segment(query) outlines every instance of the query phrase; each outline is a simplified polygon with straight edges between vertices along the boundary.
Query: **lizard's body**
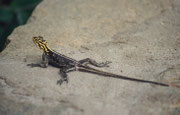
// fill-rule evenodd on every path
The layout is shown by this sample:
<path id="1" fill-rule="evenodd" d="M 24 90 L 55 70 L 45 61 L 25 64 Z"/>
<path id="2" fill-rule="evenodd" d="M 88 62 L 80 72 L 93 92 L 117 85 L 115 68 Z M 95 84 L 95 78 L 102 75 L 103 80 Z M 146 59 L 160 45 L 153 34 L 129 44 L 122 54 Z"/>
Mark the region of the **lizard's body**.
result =
<path id="1" fill-rule="evenodd" d="M 78 61 L 61 54 L 49 48 L 47 42 L 40 36 L 36 37 L 33 37 L 33 41 L 36 45 L 38 47 L 43 50 L 43 54 L 42 57 L 43 63 L 39 64 L 28 64 L 28 66 L 35 67 L 41 67 L 46 68 L 48 65 L 49 64 L 58 68 L 60 68 L 61 79 L 56 82 L 61 85 L 63 82 L 64 81 L 68 82 L 67 75 L 66 73 L 73 71 L 79 71 L 91 73 L 100 75 L 110 77 L 118 78 L 126 80 L 135 81 L 137 82 L 148 83 L 163 86 L 169 87 L 169 84 L 166 84 L 152 81 L 144 80 L 133 78 L 128 77 L 111 73 L 98 70 L 88 66 L 87 64 L 90 64 L 97 67 L 107 67 L 110 62 L 101 63 L 97 63 L 97 62 L 89 58 Z"/>

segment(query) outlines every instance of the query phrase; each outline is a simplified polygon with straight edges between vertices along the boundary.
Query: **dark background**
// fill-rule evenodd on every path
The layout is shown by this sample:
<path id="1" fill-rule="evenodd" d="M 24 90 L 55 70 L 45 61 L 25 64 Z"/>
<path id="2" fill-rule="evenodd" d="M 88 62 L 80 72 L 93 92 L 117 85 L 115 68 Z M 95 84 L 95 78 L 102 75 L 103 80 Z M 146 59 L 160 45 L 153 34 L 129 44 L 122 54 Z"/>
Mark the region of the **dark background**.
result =
<path id="1" fill-rule="evenodd" d="M 14 28 L 20 25 L 24 25 L 30 16 L 33 10 L 42 0 L 0 0 L 0 53 L 10 41 L 8 40 L 7 39 L 8 35 L 10 35 Z"/>

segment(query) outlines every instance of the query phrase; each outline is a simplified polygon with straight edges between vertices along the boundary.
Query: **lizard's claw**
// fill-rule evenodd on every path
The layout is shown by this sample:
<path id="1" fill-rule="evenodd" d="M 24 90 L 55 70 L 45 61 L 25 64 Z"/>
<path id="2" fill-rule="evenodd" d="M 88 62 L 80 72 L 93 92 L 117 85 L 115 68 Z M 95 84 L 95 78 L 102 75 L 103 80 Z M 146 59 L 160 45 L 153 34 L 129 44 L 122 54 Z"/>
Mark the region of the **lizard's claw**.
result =
<path id="1" fill-rule="evenodd" d="M 107 62 L 103 62 L 99 64 L 99 67 L 109 67 L 109 64 L 113 62 L 110 61 L 105 61 Z"/>
<path id="2" fill-rule="evenodd" d="M 34 66 L 34 64 L 32 62 L 31 64 L 27 64 L 28 67 L 29 65 L 32 69 Z"/>
<path id="3" fill-rule="evenodd" d="M 67 81 L 65 82 L 68 83 L 68 78 L 67 78 L 63 81 Z"/>
<path id="4" fill-rule="evenodd" d="M 47 65 L 45 64 L 38 64 L 30 63 L 32 64 L 28 64 L 26 65 L 32 67 L 30 68 L 36 67 L 47 68 Z"/>
<path id="5" fill-rule="evenodd" d="M 62 84 L 65 80 L 67 84 L 68 82 L 68 78 L 66 77 L 67 78 L 63 78 L 57 81 L 57 84 L 62 85 Z"/>
<path id="6" fill-rule="evenodd" d="M 61 79 L 57 81 L 57 84 L 61 85 L 63 82 L 63 80 Z"/>

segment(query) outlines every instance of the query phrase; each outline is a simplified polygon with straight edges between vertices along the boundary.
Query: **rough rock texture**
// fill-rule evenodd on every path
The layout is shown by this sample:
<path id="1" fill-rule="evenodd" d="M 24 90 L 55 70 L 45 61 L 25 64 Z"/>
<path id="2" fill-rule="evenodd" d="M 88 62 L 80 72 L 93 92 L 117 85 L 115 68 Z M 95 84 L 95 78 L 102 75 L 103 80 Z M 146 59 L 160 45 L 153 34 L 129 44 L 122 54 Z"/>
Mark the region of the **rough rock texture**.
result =
<path id="1" fill-rule="evenodd" d="M 180 77 L 180 0 L 88 0 L 45 0 L 37 6 L 27 24 L 16 28 L 9 38 L 11 42 L 5 50 L 0 55 L 0 114 L 4 115 L 7 114 L 19 115 L 23 114 L 35 115 L 40 114 L 47 115 L 52 114 L 92 115 L 96 114 L 109 115 L 162 115 L 180 115 L 180 89 L 176 88 L 170 88 L 121 80 L 122 79 L 107 78 L 87 73 L 75 72 L 69 73 L 69 83 L 60 86 L 55 83 L 59 78 L 59 69 L 50 66 L 46 69 L 42 68 L 32 68 L 25 66 L 29 63 L 36 63 L 41 61 L 41 56 L 42 52 L 36 48 L 32 41 L 32 37 L 41 35 L 47 40 L 51 48 L 61 53 L 78 60 L 89 57 L 99 61 L 112 61 L 109 68 L 101 68 L 102 70 L 141 79 L 152 80 L 165 83 L 172 82 L 177 82 Z"/>

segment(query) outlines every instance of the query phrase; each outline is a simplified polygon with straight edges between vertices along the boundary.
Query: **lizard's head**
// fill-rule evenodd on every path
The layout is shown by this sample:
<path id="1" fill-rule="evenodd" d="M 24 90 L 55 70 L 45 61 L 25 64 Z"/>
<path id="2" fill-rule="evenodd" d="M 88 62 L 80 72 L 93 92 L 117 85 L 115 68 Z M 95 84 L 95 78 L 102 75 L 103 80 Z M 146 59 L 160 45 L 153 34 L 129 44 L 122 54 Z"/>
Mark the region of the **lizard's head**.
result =
<path id="1" fill-rule="evenodd" d="M 46 40 L 44 40 L 42 36 L 35 36 L 37 37 L 33 37 L 32 39 L 35 45 L 42 50 L 47 53 L 49 53 L 49 50 L 51 50 L 48 46 L 48 44 Z"/>

